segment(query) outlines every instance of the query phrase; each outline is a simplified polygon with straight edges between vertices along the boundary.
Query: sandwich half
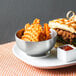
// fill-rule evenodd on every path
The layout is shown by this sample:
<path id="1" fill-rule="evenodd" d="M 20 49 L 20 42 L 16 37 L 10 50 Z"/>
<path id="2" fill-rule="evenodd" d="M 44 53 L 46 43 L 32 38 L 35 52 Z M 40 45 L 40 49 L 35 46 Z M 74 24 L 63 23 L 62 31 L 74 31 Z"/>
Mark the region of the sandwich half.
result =
<path id="1" fill-rule="evenodd" d="M 62 19 L 57 19 L 50 21 L 49 22 L 49 27 L 55 30 L 56 30 L 56 31 L 58 35 L 57 42 L 66 43 L 67 44 L 68 43 L 72 44 L 76 46 L 76 21 L 72 21 L 71 19 L 67 20 L 66 18 L 60 18 Z"/>

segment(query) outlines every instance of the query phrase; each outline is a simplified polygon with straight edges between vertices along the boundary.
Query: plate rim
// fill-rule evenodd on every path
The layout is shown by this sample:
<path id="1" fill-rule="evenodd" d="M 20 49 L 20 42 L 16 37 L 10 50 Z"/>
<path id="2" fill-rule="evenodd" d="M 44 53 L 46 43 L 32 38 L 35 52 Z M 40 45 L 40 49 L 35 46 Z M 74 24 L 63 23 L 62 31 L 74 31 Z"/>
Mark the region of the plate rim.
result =
<path id="1" fill-rule="evenodd" d="M 19 59 L 25 63 L 34 67 L 44 69 L 51 69 L 62 68 L 71 66 L 76 65 L 76 62 L 73 63 L 73 62 L 66 63 L 61 65 L 51 66 L 40 66 L 33 64 L 33 65 L 24 61 L 23 59 L 19 57 L 19 55 L 15 52 L 14 48 L 18 46 L 15 44 L 12 49 L 13 54 Z M 21 52 L 25 53 L 22 51 L 21 51 Z M 19 49 L 19 48 L 18 47 L 18 49 Z M 27 55 L 27 54 L 26 53 L 26 55 Z M 29 57 L 30 57 L 30 56 L 29 55 Z"/>

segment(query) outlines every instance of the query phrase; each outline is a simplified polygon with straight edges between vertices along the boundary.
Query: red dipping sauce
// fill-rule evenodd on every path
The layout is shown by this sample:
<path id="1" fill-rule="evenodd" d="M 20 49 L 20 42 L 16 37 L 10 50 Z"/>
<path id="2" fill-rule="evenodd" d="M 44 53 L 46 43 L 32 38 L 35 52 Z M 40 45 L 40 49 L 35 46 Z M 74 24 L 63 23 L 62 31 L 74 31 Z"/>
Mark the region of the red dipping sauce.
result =
<path id="1" fill-rule="evenodd" d="M 73 48 L 71 46 L 67 45 L 65 46 L 59 47 L 62 49 L 66 51 L 73 50 Z"/>

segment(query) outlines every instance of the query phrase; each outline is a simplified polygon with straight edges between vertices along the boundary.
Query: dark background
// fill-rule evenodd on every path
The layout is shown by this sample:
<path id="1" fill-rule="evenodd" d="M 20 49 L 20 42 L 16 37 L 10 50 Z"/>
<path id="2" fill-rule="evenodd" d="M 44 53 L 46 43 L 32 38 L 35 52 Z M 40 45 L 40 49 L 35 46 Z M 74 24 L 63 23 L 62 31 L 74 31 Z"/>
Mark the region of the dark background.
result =
<path id="1" fill-rule="evenodd" d="M 30 22 L 30 24 L 35 17 L 41 18 L 43 24 L 43 22 L 48 22 L 50 20 L 60 17 L 65 17 L 65 15 L 67 12 L 67 11 L 71 10 L 76 11 L 76 0 L 0 0 L 0 44 L 15 40 L 14 35 L 17 30 L 23 28 L 25 24 L 25 23 Z"/>

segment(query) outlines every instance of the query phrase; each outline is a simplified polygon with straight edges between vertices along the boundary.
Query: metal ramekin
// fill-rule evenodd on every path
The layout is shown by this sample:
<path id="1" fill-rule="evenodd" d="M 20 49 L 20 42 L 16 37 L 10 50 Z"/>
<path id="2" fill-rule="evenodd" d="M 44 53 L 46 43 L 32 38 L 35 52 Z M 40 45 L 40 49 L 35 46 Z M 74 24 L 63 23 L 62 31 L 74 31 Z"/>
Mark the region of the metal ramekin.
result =
<path id="1" fill-rule="evenodd" d="M 15 35 L 16 43 L 16 44 L 18 47 L 19 48 L 24 52 L 29 55 L 34 55 L 32 56 L 36 55 L 34 56 L 39 55 L 40 55 L 44 54 L 53 48 L 56 42 L 57 36 L 57 34 L 55 30 L 51 29 L 50 28 L 51 32 L 52 33 L 50 33 L 52 37 L 51 39 L 44 41 L 36 42 L 32 42 L 21 40 L 21 39 L 17 37 L 17 34 L 18 30 Z"/>

